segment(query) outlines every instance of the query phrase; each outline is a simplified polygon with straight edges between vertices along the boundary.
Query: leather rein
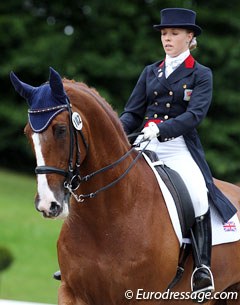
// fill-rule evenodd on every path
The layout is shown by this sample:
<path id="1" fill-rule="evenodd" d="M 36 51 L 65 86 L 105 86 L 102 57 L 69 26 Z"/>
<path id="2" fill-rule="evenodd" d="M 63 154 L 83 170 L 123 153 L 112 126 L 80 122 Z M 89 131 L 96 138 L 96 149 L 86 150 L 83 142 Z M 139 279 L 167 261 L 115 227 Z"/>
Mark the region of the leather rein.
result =
<path id="1" fill-rule="evenodd" d="M 78 202 L 83 202 L 87 198 L 93 198 L 99 193 L 106 190 L 111 187 L 118 183 L 121 179 L 125 177 L 141 156 L 144 151 L 149 143 L 148 140 L 146 145 L 142 150 L 138 151 L 137 155 L 124 172 L 118 178 L 114 180 L 110 183 L 102 187 L 96 191 L 88 194 L 82 194 L 78 195 L 76 192 L 82 182 L 87 182 L 93 177 L 97 175 L 115 167 L 127 158 L 132 152 L 135 148 L 133 147 L 121 157 L 113 163 L 102 168 L 85 176 L 81 177 L 80 172 L 80 150 L 78 138 L 78 132 L 79 132 L 85 147 L 86 151 L 88 151 L 88 144 L 83 134 L 82 130 L 77 130 L 74 126 L 72 122 L 72 114 L 73 116 L 72 107 L 68 97 L 66 100 L 67 105 L 62 106 L 68 111 L 69 115 L 69 123 L 70 143 L 69 158 L 68 165 L 68 169 L 66 170 L 55 167 L 45 165 L 43 166 L 38 166 L 35 168 L 35 172 L 37 175 L 42 174 L 56 174 L 64 176 L 66 178 L 63 185 L 74 198 Z M 75 165 L 73 165 L 74 153 L 74 144 L 76 148 L 76 160 Z M 50 111 L 54 109 L 48 108 L 46 109 L 42 109 L 41 112 Z M 134 136 L 142 134 L 141 132 L 136 134 L 132 134 L 128 136 L 130 138 Z"/>

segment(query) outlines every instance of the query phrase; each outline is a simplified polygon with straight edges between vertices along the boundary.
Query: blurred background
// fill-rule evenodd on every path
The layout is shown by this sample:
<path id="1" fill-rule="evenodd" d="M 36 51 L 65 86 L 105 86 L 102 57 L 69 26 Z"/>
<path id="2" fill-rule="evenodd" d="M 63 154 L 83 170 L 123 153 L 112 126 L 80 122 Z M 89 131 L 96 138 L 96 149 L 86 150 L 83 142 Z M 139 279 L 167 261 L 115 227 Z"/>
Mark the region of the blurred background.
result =
<path id="1" fill-rule="evenodd" d="M 164 58 L 159 33 L 153 30 L 152 25 L 159 23 L 161 9 L 168 7 L 182 7 L 197 10 L 197 24 L 203 28 L 203 33 L 198 39 L 198 49 L 193 51 L 193 56 L 201 63 L 211 68 L 214 76 L 214 90 L 213 101 L 208 116 L 199 129 L 208 162 L 215 177 L 235 183 L 240 182 L 240 102 L 239 98 L 240 42 L 240 2 L 236 0 L 227 1 L 223 0 L 123 0 L 119 1 L 105 0 L 10 0 L 0 2 L 0 80 L 1 84 L 0 117 L 0 258 L 4 262 L 0 268 L 0 298 L 25 300 L 50 303 L 57 303 L 56 292 L 59 284 L 50 278 L 57 267 L 56 244 L 61 222 L 42 220 L 34 209 L 33 200 L 36 187 L 33 172 L 35 163 L 32 153 L 23 133 L 24 127 L 27 121 L 27 103 L 16 94 L 9 80 L 9 74 L 12 69 L 24 81 L 36 87 L 48 79 L 50 65 L 64 77 L 85 82 L 91 87 L 95 87 L 117 112 L 121 112 L 144 66 Z"/>

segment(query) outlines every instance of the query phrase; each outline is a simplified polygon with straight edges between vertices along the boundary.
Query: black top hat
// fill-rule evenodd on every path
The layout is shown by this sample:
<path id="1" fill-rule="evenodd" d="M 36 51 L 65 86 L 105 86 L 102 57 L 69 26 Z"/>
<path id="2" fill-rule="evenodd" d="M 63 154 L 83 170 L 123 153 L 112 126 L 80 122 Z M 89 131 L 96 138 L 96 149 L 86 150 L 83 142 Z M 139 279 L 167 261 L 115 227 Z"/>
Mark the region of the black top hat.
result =
<path id="1" fill-rule="evenodd" d="M 178 8 L 168 8 L 161 10 L 161 24 L 152 26 L 157 30 L 160 30 L 164 28 L 182 28 L 191 30 L 194 32 L 195 36 L 197 36 L 201 34 L 202 30 L 199 26 L 195 24 L 196 14 L 194 11 L 188 9 Z"/>

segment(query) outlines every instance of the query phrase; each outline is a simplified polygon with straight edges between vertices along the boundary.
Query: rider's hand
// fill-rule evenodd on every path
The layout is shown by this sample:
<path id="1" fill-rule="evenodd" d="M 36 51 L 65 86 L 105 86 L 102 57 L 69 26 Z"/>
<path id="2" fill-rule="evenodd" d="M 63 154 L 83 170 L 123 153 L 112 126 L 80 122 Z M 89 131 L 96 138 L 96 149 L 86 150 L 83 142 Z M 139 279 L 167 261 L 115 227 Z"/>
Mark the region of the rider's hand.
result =
<path id="1" fill-rule="evenodd" d="M 159 129 L 156 123 L 152 122 L 149 122 L 148 126 L 146 127 L 142 130 L 143 134 L 143 138 L 146 140 L 152 140 L 154 138 L 158 137 L 160 133 Z"/>

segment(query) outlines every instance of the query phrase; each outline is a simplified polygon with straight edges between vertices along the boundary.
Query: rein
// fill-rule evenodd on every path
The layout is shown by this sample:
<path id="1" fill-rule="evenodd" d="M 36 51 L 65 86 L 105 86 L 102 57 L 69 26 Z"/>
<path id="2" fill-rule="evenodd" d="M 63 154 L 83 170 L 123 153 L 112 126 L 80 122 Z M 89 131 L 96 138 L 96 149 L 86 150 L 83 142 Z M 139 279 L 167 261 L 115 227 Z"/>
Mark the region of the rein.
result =
<path id="1" fill-rule="evenodd" d="M 78 140 L 77 131 L 80 133 L 83 142 L 87 151 L 88 149 L 88 145 L 84 136 L 82 130 L 76 130 L 73 125 L 72 118 L 72 114 L 71 103 L 67 97 L 65 107 L 69 114 L 69 122 L 70 144 L 69 157 L 68 166 L 68 170 L 65 170 L 58 168 L 50 166 L 38 166 L 34 169 L 36 174 L 56 174 L 64 176 L 66 179 L 63 184 L 70 194 L 74 197 L 77 202 L 83 202 L 87 198 L 94 198 L 97 194 L 110 188 L 113 186 L 126 176 L 131 169 L 136 163 L 148 145 L 150 141 L 146 140 L 142 140 L 138 145 L 139 145 L 143 142 L 147 141 L 147 143 L 143 149 L 139 151 L 138 155 L 134 159 L 130 164 L 126 170 L 118 178 L 114 180 L 110 183 L 102 187 L 96 191 L 88 194 L 82 194 L 78 195 L 75 192 L 79 187 L 82 182 L 88 182 L 90 179 L 98 174 L 102 173 L 115 167 L 127 158 L 132 152 L 135 148 L 133 147 L 126 153 L 116 161 L 102 168 L 83 177 L 80 176 L 80 150 Z M 76 162 L 74 167 L 73 165 L 74 143 L 76 147 Z M 141 132 L 128 135 L 128 139 L 142 134 Z M 37 111 L 39 112 L 44 112 L 54 110 L 51 108 L 43 109 Z"/>
<path id="2" fill-rule="evenodd" d="M 76 200 L 78 202 L 82 202 L 87 198 L 92 198 L 96 197 L 97 194 L 110 188 L 116 184 L 128 174 L 131 169 L 142 155 L 148 145 L 150 141 L 148 141 L 148 142 L 142 150 L 140 150 L 138 154 L 131 163 L 122 175 L 121 175 L 110 183 L 94 192 L 87 194 L 82 194 L 78 195 L 74 193 L 69 185 L 65 185 L 65 186 L 73 196 Z M 102 173 L 109 169 L 113 168 L 119 164 L 121 162 L 126 159 L 135 148 L 133 146 L 130 150 L 119 159 L 113 163 L 88 175 L 84 176 L 86 177 L 81 178 L 81 183 L 82 181 L 84 182 L 89 181 L 90 178 L 100 173 Z M 145 141 L 146 140 L 142 141 L 138 144 L 138 145 Z"/>

